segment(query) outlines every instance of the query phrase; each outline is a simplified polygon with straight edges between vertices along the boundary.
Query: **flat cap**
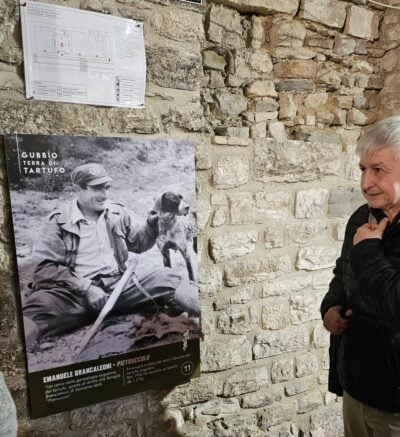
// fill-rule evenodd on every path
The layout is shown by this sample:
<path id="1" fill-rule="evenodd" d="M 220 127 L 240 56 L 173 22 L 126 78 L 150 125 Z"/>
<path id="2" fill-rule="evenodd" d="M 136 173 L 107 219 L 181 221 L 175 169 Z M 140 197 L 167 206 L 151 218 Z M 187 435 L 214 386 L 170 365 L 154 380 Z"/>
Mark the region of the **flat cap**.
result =
<path id="1" fill-rule="evenodd" d="M 76 185 L 86 185 L 93 186 L 103 184 L 112 180 L 108 175 L 106 171 L 100 164 L 93 163 L 89 163 L 77 167 L 73 171 L 71 175 L 72 183 Z"/>

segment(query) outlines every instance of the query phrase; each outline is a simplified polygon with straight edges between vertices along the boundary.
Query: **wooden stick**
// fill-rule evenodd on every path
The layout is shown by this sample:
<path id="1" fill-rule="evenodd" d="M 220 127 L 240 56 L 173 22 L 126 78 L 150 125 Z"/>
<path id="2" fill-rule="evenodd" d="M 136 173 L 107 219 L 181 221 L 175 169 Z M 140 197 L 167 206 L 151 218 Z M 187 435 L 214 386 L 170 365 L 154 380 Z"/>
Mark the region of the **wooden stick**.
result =
<path id="1" fill-rule="evenodd" d="M 78 347 L 74 355 L 75 358 L 78 358 L 90 340 L 96 333 L 99 327 L 107 315 L 113 308 L 124 288 L 129 278 L 134 271 L 138 262 L 138 258 L 134 257 L 129 259 L 128 258 L 127 267 L 125 271 L 115 287 L 91 328 L 89 330 L 79 346 Z"/>

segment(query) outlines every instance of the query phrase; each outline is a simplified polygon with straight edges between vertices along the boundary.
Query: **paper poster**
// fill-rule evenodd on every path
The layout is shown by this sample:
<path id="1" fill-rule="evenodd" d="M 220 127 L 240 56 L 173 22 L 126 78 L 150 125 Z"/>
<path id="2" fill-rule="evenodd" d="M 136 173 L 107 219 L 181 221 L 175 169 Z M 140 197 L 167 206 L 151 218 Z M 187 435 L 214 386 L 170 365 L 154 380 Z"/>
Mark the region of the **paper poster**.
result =
<path id="1" fill-rule="evenodd" d="M 99 13 L 32 1 L 21 2 L 21 12 L 26 92 L 26 97 L 41 100 L 133 108 L 144 108 L 146 74 L 145 52 L 142 23 L 132 20 Z"/>
<path id="2" fill-rule="evenodd" d="M 194 144 L 189 140 L 83 137 L 32 135 L 5 135 L 7 167 L 14 229 L 28 375 L 31 415 L 36 418 L 149 389 L 160 389 L 186 382 L 199 375 L 199 318 L 196 247 Z"/>

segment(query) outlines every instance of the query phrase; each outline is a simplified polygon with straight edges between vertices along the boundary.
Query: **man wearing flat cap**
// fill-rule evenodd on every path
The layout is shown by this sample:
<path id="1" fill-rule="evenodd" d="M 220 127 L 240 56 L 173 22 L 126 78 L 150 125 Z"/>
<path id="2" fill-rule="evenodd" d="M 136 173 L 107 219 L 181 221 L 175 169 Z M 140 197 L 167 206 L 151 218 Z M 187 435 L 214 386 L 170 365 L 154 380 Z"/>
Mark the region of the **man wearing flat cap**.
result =
<path id="1" fill-rule="evenodd" d="M 34 245 L 32 254 L 34 269 L 31 293 L 23 303 L 24 326 L 27 346 L 30 350 L 39 337 L 60 334 L 93 322 L 101 310 L 125 270 L 129 252 L 141 253 L 149 249 L 154 245 L 158 232 L 157 215 L 150 215 L 142 225 L 138 224 L 128 209 L 122 205 L 109 200 L 109 192 L 112 179 L 100 164 L 88 163 L 75 168 L 71 175 L 73 187 L 76 197 L 48 215 L 40 230 Z M 171 304 L 181 278 L 172 268 L 160 268 L 138 278 L 141 288 L 147 289 L 147 296 L 137 288 L 134 277 L 130 278 L 114 307 L 114 313 L 131 312 L 152 301 L 162 304 Z"/>

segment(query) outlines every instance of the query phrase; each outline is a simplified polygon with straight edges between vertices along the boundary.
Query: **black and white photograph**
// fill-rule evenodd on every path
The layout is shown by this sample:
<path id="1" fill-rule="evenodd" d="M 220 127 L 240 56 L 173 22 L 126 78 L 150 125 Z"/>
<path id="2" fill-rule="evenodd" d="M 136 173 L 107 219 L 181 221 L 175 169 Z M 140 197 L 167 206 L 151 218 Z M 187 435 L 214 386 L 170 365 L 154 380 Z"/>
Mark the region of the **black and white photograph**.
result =
<path id="1" fill-rule="evenodd" d="M 194 142 L 182 139 L 159 139 L 25 135 L 5 135 L 7 165 L 20 290 L 21 311 L 25 340 L 28 375 L 38 375 L 46 393 L 51 391 L 46 383 L 107 371 L 117 368 L 142 363 L 141 374 L 131 369 L 116 376 L 124 387 L 129 383 L 138 390 L 153 386 L 144 380 L 158 377 L 157 363 L 169 361 L 179 351 L 182 362 L 179 371 L 184 381 L 198 368 L 199 322 L 194 153 Z M 73 397 L 70 389 L 52 399 L 47 393 L 44 398 L 52 403 Z M 166 367 L 159 371 L 159 377 L 168 378 Z M 163 360 L 157 360 L 157 349 L 162 350 Z M 170 346 L 172 355 L 165 360 Z M 142 362 L 147 362 L 148 376 Z M 98 399 L 108 399 L 104 392 Z"/>

